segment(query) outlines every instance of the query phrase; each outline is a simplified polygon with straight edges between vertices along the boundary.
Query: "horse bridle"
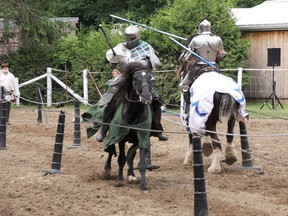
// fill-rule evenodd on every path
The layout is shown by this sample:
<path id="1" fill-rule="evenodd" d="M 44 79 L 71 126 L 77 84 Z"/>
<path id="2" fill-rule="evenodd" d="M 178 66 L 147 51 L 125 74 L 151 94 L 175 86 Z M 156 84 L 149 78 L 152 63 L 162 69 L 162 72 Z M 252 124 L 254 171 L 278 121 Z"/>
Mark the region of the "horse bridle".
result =
<path id="1" fill-rule="evenodd" d="M 133 88 L 137 94 L 139 98 L 137 101 L 129 99 L 126 93 L 126 98 L 129 102 L 133 102 L 137 103 L 142 101 L 140 101 L 140 96 L 141 92 L 139 92 L 140 89 L 141 91 L 143 87 L 148 86 L 150 89 L 150 85 L 147 82 L 143 83 L 142 84 L 139 89 L 135 87 L 137 86 L 136 85 L 134 81 L 134 77 L 140 73 L 144 72 L 147 73 L 149 73 L 145 70 L 139 70 L 141 71 L 137 71 L 133 74 L 133 78 L 132 85 L 133 83 Z"/>

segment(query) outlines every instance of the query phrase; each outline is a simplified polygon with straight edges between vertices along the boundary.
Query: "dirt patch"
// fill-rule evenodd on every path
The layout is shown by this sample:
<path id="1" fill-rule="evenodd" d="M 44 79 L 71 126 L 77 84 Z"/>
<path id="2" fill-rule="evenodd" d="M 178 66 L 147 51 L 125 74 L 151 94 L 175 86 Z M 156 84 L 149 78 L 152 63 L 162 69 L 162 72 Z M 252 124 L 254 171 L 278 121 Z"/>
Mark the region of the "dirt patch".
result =
<path id="1" fill-rule="evenodd" d="M 160 169 L 147 173 L 150 190 L 148 194 L 140 193 L 139 184 L 130 185 L 126 184 L 122 187 L 116 187 L 114 180 L 102 180 L 101 175 L 107 154 L 103 151 L 103 144 L 96 141 L 95 137 L 87 140 L 85 130 L 88 124 L 81 124 L 81 148 L 69 149 L 74 142 L 74 125 L 72 121 L 74 113 L 73 109 L 64 108 L 66 116 L 64 143 L 61 167 L 62 174 L 51 174 L 45 175 L 44 170 L 51 168 L 51 164 L 60 109 L 52 109 L 44 115 L 42 124 L 37 124 L 37 110 L 24 109 L 13 109 L 11 115 L 11 124 L 7 129 L 7 150 L 0 150 L 0 185 L 1 189 L 0 198 L 0 216 L 63 215 L 75 216 L 108 215 L 147 215 L 151 216 L 170 215 L 177 215 L 182 216 L 194 214 L 194 195 L 193 172 L 192 167 L 183 167 L 182 164 L 186 150 L 188 141 L 187 135 L 177 116 L 164 115 L 163 124 L 169 138 L 167 142 L 159 142 L 157 138 L 152 138 L 152 163 L 161 165 Z M 247 126 L 249 136 L 249 141 L 253 154 L 253 163 L 262 167 L 262 171 L 258 172 L 241 169 L 241 152 L 237 151 L 238 162 L 232 166 L 222 165 L 222 174 L 214 175 L 207 173 L 211 158 L 204 158 L 207 197 L 208 201 L 209 215 L 226 216 L 241 216 L 245 215 L 254 216 L 288 216 L 288 185 L 287 158 L 288 152 L 286 136 L 270 136 L 266 137 L 254 135 L 287 134 L 288 121 L 267 119 L 251 119 Z M 117 175 L 117 159 L 113 158 L 113 175 Z M 240 139 L 236 136 L 235 141 L 236 147 L 240 148 Z M 218 130 L 225 132 L 225 128 L 222 124 Z M 221 141 L 225 144 L 225 136 L 220 136 Z M 234 133 L 239 133 L 238 128 Z M 140 173 L 136 172 L 137 177 Z"/>

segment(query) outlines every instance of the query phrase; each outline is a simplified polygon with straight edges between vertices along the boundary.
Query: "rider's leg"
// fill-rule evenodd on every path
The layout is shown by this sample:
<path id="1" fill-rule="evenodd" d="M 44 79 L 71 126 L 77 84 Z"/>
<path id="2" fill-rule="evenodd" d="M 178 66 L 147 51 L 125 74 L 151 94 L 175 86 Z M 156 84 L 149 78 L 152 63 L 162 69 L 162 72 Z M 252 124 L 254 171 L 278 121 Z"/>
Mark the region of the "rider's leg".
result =
<path id="1" fill-rule="evenodd" d="M 189 89 L 189 87 L 193 80 L 192 79 L 192 73 L 193 72 L 189 71 L 188 72 L 181 82 L 180 81 L 179 87 L 183 92 L 187 92 Z"/>
<path id="2" fill-rule="evenodd" d="M 117 100 L 118 99 L 114 96 L 108 104 L 106 108 L 104 110 L 102 122 L 105 124 L 102 124 L 100 128 L 99 133 L 96 137 L 96 138 L 99 142 L 103 142 L 104 138 L 105 138 L 109 128 L 109 124 L 111 121 L 114 113 Z"/>
<path id="3" fill-rule="evenodd" d="M 161 104 L 158 99 L 152 101 L 152 110 L 153 114 L 152 123 L 151 129 L 153 130 L 157 130 L 162 131 L 164 130 L 162 125 L 160 121 L 161 121 Z M 164 141 L 168 140 L 168 137 L 161 132 L 151 132 L 151 136 L 153 136 L 158 137 L 160 141 Z"/>

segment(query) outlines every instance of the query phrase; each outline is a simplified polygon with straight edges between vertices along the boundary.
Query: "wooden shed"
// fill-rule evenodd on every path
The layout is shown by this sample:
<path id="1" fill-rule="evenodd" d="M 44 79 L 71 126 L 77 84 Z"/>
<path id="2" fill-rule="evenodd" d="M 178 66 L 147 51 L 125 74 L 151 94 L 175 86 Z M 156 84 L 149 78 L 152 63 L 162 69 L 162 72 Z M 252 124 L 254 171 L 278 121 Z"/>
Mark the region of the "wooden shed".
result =
<path id="1" fill-rule="evenodd" d="M 250 84 L 243 87 L 243 90 L 247 98 L 267 98 L 273 90 L 273 81 L 276 82 L 275 90 L 276 94 L 279 99 L 288 99 L 288 10 L 288 0 L 270 0 L 251 8 L 236 8 L 232 9 L 232 13 L 236 19 L 236 24 L 241 29 L 243 38 L 249 38 L 251 46 L 250 45 L 249 52 L 250 56 L 247 63 L 251 70 L 246 70 L 251 76 L 251 80 Z"/>
<path id="2" fill-rule="evenodd" d="M 0 55 L 6 55 L 17 51 L 19 46 L 19 42 L 17 33 L 19 32 L 19 28 L 11 21 L 10 20 L 9 27 L 10 32 L 15 34 L 16 35 L 12 38 L 8 38 L 10 39 L 8 41 L 3 39 L 4 20 L 2 19 L 0 19 Z M 59 18 L 51 18 L 50 20 L 54 22 L 62 22 L 70 24 L 68 25 L 63 29 L 61 29 L 65 32 L 69 33 L 73 36 L 76 36 L 76 26 L 79 20 L 79 18 L 77 17 L 63 17 Z"/>

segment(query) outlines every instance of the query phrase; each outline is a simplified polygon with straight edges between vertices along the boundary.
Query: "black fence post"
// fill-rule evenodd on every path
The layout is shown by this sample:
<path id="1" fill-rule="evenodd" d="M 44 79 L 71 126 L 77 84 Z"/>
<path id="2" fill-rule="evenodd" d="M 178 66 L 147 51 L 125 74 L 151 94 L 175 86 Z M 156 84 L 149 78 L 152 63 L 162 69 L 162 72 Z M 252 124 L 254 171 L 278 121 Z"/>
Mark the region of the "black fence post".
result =
<path id="1" fill-rule="evenodd" d="M 75 109 L 74 124 L 74 143 L 70 146 L 67 148 L 77 148 L 81 147 L 81 125 L 80 108 L 80 101 L 76 99 L 75 100 L 74 105 Z"/>
<path id="2" fill-rule="evenodd" d="M 2 109 L 2 102 L 4 102 L 4 87 L 0 86 L 0 103 L 1 101 L 0 106 L 1 111 Z M 1 118 L 2 111 L 0 112 L 0 116 Z"/>
<path id="3" fill-rule="evenodd" d="M 240 139 L 241 139 L 242 158 L 242 163 L 243 169 L 252 169 L 259 170 L 262 169 L 258 166 L 254 166 L 253 163 L 251 155 L 251 151 L 248 140 L 247 132 L 246 128 L 246 124 L 243 122 L 239 122 L 239 125 L 241 137 Z"/>
<path id="4" fill-rule="evenodd" d="M 42 100 L 40 88 L 41 87 L 37 86 L 37 93 L 38 109 L 38 116 L 37 121 L 38 123 L 42 123 Z"/>
<path id="5" fill-rule="evenodd" d="M 54 151 L 52 162 L 52 165 L 50 170 L 44 170 L 47 174 L 60 173 L 62 156 L 63 146 L 64 133 L 65 123 L 65 112 L 61 111 L 60 112 L 58 123 L 57 132 L 55 140 Z"/>
<path id="6" fill-rule="evenodd" d="M 0 100 L 0 132 L 0 150 L 5 150 L 6 148 L 6 139 L 7 133 L 6 135 L 7 127 L 7 102 L 3 101 L 2 97 Z"/>
<path id="7" fill-rule="evenodd" d="M 193 146 L 193 160 L 194 180 L 194 215 L 197 216 L 208 216 L 208 208 L 206 192 L 205 186 L 204 167 L 202 154 L 201 145 L 201 140 L 200 136 L 193 134 L 192 140 Z"/>

